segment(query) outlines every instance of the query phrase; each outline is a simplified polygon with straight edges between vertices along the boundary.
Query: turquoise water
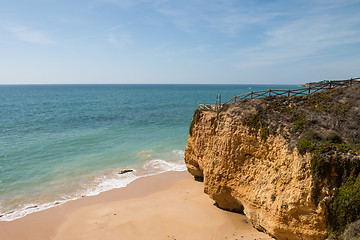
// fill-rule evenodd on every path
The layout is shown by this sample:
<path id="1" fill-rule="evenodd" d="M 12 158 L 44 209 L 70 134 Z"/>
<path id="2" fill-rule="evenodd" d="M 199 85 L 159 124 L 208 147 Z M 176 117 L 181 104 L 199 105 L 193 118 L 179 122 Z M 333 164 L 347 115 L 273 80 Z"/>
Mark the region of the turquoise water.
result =
<path id="1" fill-rule="evenodd" d="M 123 187 L 136 178 L 172 170 L 179 171 L 186 169 L 183 160 L 183 153 L 187 142 L 188 130 L 193 114 L 199 103 L 215 103 L 216 94 L 221 93 L 224 101 L 236 95 L 252 91 L 271 89 L 287 89 L 297 87 L 291 85 L 138 85 L 5 85 L 0 88 L 0 221 L 9 221 L 35 211 L 48 208 L 61 203 L 87 195 L 94 195 L 113 188 Z M 132 173 L 118 174 L 123 169 L 135 169 Z"/>

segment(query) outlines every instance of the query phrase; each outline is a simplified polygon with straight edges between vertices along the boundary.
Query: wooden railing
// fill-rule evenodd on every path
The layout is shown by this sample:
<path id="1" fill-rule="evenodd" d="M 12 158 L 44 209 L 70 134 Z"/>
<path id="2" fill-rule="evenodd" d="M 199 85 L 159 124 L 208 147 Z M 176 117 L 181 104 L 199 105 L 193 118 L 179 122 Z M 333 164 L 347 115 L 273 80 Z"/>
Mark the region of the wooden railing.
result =
<path id="1" fill-rule="evenodd" d="M 288 97 L 293 96 L 306 95 L 328 89 L 332 89 L 341 87 L 350 86 L 354 84 L 360 84 L 360 78 L 352 78 L 347 80 L 340 80 L 330 81 L 326 80 L 318 82 L 308 83 L 301 86 L 304 88 L 300 88 L 291 90 L 273 90 L 271 89 L 263 91 L 250 92 L 245 94 L 235 96 L 226 102 L 222 104 L 218 101 L 219 95 L 217 96 L 217 100 L 215 105 L 207 104 L 199 104 L 199 109 L 211 111 L 217 111 L 222 108 L 223 105 L 235 102 L 242 101 L 249 99 L 265 98 L 271 96 L 284 96 Z"/>

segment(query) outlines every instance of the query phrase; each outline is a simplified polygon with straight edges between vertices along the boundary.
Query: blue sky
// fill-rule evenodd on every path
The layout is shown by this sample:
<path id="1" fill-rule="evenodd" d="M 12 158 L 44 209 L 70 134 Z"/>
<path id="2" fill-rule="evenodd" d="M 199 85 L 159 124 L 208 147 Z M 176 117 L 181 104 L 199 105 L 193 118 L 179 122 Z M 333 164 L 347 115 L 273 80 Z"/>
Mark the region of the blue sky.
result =
<path id="1" fill-rule="evenodd" d="M 259 83 L 294 84 L 327 79 L 344 79 L 360 76 L 360 0 L 247 0 L 68 0 L 0 0 L 0 84 L 19 84 L 38 83 L 43 84 L 66 83 Z"/>

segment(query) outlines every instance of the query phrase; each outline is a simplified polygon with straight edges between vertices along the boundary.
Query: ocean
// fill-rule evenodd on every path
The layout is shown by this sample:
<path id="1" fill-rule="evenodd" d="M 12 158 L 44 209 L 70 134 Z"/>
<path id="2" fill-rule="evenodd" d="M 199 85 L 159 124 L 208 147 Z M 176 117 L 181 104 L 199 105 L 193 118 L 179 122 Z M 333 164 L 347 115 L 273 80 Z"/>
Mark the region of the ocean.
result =
<path id="1" fill-rule="evenodd" d="M 298 87 L 294 85 L 0 85 L 0 221 L 10 221 L 34 212 L 49 208 L 71 200 L 93 195 L 115 188 L 124 187 L 137 178 L 161 173 L 167 171 L 181 171 L 186 170 L 183 158 L 187 141 L 188 131 L 192 116 L 199 103 L 215 104 L 216 94 L 222 94 L 223 102 L 237 95 L 253 91 L 272 89 L 292 89 Z M 120 174 L 126 168 L 135 171 Z"/>

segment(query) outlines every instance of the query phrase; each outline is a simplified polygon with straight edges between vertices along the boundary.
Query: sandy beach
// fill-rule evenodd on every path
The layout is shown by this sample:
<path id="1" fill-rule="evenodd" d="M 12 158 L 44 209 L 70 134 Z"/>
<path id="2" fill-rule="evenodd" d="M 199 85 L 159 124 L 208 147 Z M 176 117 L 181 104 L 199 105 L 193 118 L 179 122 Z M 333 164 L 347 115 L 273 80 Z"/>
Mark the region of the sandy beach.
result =
<path id="1" fill-rule="evenodd" d="M 117 189 L 102 193 L 96 196 L 88 197 L 72 201 L 56 207 L 29 215 L 11 222 L 0 222 L 0 239 L 8 240 L 43 239 L 65 240 L 78 239 L 104 239 L 108 240 L 115 239 L 175 239 L 179 240 L 186 239 L 271 239 L 269 236 L 254 229 L 244 215 L 229 212 L 217 208 L 214 203 L 203 191 L 203 183 L 194 181 L 187 172 L 168 172 L 159 175 L 141 178 L 134 181 L 125 188 Z"/>

